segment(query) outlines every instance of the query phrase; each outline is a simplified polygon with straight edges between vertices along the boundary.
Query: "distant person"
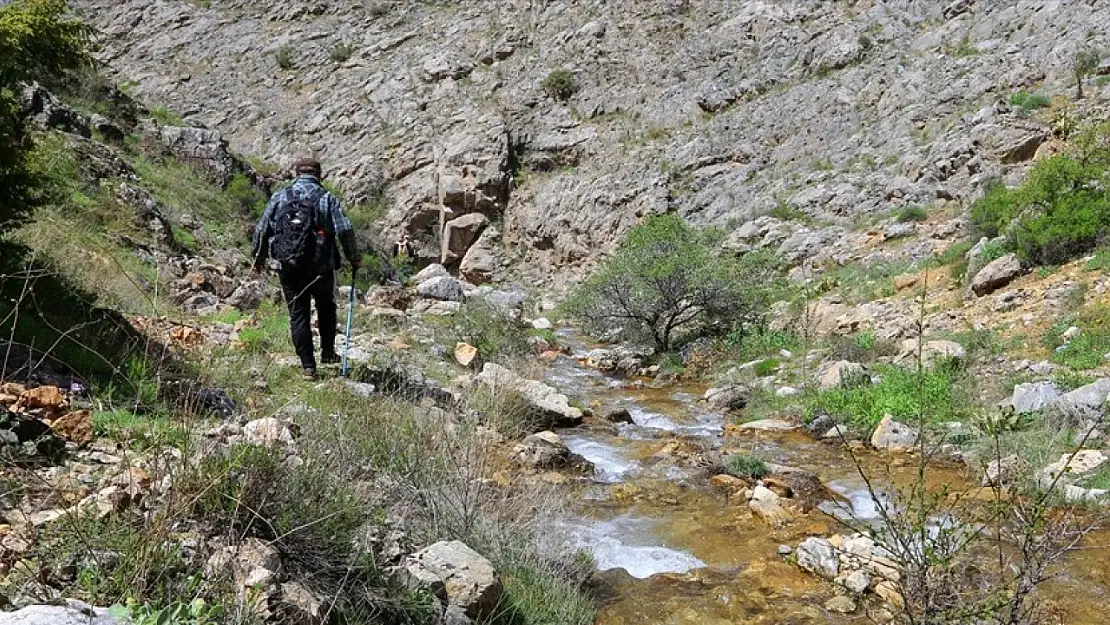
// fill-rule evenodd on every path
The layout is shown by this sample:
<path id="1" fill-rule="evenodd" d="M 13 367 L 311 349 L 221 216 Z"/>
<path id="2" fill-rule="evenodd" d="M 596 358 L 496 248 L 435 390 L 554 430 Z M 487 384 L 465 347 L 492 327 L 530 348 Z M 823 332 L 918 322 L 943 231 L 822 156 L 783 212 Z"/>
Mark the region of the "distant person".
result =
<path id="1" fill-rule="evenodd" d="M 343 211 L 339 199 L 323 188 L 321 182 L 323 178 L 321 164 L 313 158 L 300 158 L 293 164 L 294 184 L 273 195 L 255 229 L 253 239 L 255 270 L 261 272 L 268 258 L 276 261 L 283 294 L 289 312 L 292 341 L 306 380 L 315 379 L 317 367 L 310 324 L 312 299 L 316 304 L 322 364 L 338 363 L 340 359 L 335 350 L 337 307 L 335 300 L 335 272 L 340 266 L 339 246 L 343 247 L 343 254 L 354 271 L 361 267 L 351 223 Z"/>
<path id="2" fill-rule="evenodd" d="M 408 233 L 404 233 L 402 237 L 393 244 L 392 253 L 392 257 L 395 259 L 402 258 L 413 259 L 415 256 L 415 247 L 412 241 L 411 237 Z"/>
<path id="3" fill-rule="evenodd" d="M 391 274 L 390 278 L 395 281 L 403 284 L 411 272 L 411 269 L 415 261 L 416 253 L 415 246 L 410 235 L 406 232 L 393 244 L 392 251 Z"/>

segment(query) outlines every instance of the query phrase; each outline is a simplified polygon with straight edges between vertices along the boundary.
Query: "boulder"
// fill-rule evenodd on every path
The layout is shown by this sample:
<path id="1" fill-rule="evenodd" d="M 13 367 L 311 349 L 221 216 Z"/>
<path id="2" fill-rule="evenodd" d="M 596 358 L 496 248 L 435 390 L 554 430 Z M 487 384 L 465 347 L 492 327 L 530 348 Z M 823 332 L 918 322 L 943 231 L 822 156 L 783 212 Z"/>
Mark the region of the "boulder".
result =
<path id="1" fill-rule="evenodd" d="M 614 407 L 602 412 L 601 417 L 606 421 L 612 423 L 624 423 L 628 424 L 635 423 L 630 412 L 627 408 L 619 407 Z"/>
<path id="2" fill-rule="evenodd" d="M 977 272 L 971 282 L 970 287 L 974 294 L 981 297 L 1007 285 L 1022 273 L 1022 266 L 1016 255 L 1011 253 L 994 260 Z"/>
<path id="3" fill-rule="evenodd" d="M 441 262 L 446 265 L 453 264 L 460 260 L 466 253 L 488 224 L 489 220 L 486 216 L 480 213 L 470 213 L 446 222 L 443 233 L 441 256 Z"/>
<path id="4" fill-rule="evenodd" d="M 990 461 L 985 468 L 984 475 L 982 482 L 982 486 L 1000 486 L 1006 484 L 1014 478 L 1025 464 L 1024 460 L 1015 454 L 1013 454 L 1002 458 Z"/>
<path id="5" fill-rule="evenodd" d="M 770 525 L 777 528 L 787 524 L 793 519 L 793 513 L 787 506 L 787 501 L 774 492 L 762 485 L 758 485 L 753 489 L 749 504 L 749 508 L 759 517 Z"/>
<path id="6" fill-rule="evenodd" d="M 1092 383 L 1059 396 L 1048 405 L 1051 410 L 1064 415 L 1078 417 L 1087 417 L 1093 415 L 1101 414 L 1110 392 L 1110 378 L 1102 378 Z"/>
<path id="7" fill-rule="evenodd" d="M 63 392 L 57 386 L 41 386 L 23 392 L 19 397 L 15 407 L 15 411 L 25 411 L 42 410 L 48 413 L 55 413 L 62 410 L 68 406 L 68 402 Z"/>
<path id="8" fill-rule="evenodd" d="M 441 584 L 448 604 L 461 609 L 471 620 L 491 615 L 500 603 L 504 591 L 500 579 L 489 561 L 460 541 L 442 541 L 429 546 L 413 554 L 406 559 L 404 568 L 411 578 L 422 580 L 436 579 Z"/>
<path id="9" fill-rule="evenodd" d="M 824 368 L 819 378 L 819 385 L 822 390 L 827 390 L 839 387 L 847 383 L 862 379 L 866 376 L 866 370 L 861 364 L 843 360 L 829 364 Z"/>
<path id="10" fill-rule="evenodd" d="M 523 465 L 534 469 L 551 468 L 558 466 L 566 462 L 570 454 L 569 449 L 556 433 L 549 431 L 545 431 L 530 435 L 514 448 L 514 455 L 517 461 Z"/>
<path id="11" fill-rule="evenodd" d="M 66 440 L 81 445 L 91 442 L 93 438 L 92 414 L 86 410 L 72 412 L 51 422 L 51 427 L 57 435 Z"/>
<path id="12" fill-rule="evenodd" d="M 712 408 L 720 410 L 739 410 L 744 408 L 747 404 L 751 396 L 751 390 L 746 386 L 739 384 L 729 386 L 713 388 L 708 389 L 704 395 L 704 399 Z"/>
<path id="13" fill-rule="evenodd" d="M 920 352 L 923 367 L 930 368 L 945 360 L 954 360 L 961 361 L 966 358 L 966 350 L 957 342 L 946 340 L 936 340 L 926 341 L 922 346 L 917 338 L 906 339 L 902 344 L 900 352 L 894 361 L 901 364 L 915 363 Z"/>
<path id="14" fill-rule="evenodd" d="M 484 231 L 477 241 L 468 249 L 459 266 L 459 272 L 462 277 L 472 283 L 478 285 L 487 283 L 496 280 L 503 261 L 499 255 L 500 243 L 500 232 L 495 228 L 489 225 Z"/>
<path id="15" fill-rule="evenodd" d="M 450 275 L 447 269 L 442 264 L 434 263 L 422 269 L 412 277 L 412 282 L 418 284 L 434 278 L 443 277 L 449 277 Z"/>
<path id="16" fill-rule="evenodd" d="M 888 604 L 898 610 L 902 610 L 905 606 L 905 601 L 895 585 L 890 581 L 884 580 L 876 585 L 874 589 L 875 593 Z"/>
<path id="17" fill-rule="evenodd" d="M 917 430 L 894 420 L 890 414 L 884 416 L 874 431 L 871 438 L 871 444 L 875 449 L 896 452 L 903 452 L 912 451 L 917 443 L 919 434 Z"/>
<path id="18" fill-rule="evenodd" d="M 532 327 L 537 330 L 551 330 L 553 326 L 552 322 L 546 318 L 541 317 L 532 321 Z"/>
<path id="19" fill-rule="evenodd" d="M 544 383 L 524 378 L 502 366 L 492 363 L 486 363 L 476 380 L 496 391 L 515 391 L 520 393 L 529 404 L 545 417 L 547 427 L 571 427 L 581 424 L 583 415 L 580 410 L 569 405 L 569 399 L 552 387 Z"/>
<path id="20" fill-rule="evenodd" d="M 802 541 L 795 550 L 795 554 L 798 566 L 807 571 L 828 580 L 832 580 L 836 578 L 839 572 L 839 559 L 833 546 L 828 539 L 817 537 L 809 537 Z"/>
<path id="21" fill-rule="evenodd" d="M 289 622 L 307 625 L 319 625 L 323 623 L 324 616 L 326 609 L 320 598 L 300 582 L 287 582 L 280 585 L 282 610 Z"/>
<path id="22" fill-rule="evenodd" d="M 25 607 L 14 612 L 6 613 L 0 613 L 0 624 L 5 625 L 123 625 L 130 620 L 115 617 L 108 608 L 93 607 L 77 600 L 67 599 L 64 605 L 59 606 L 51 605 L 36 605 Z"/>
<path id="23" fill-rule="evenodd" d="M 246 169 L 231 153 L 228 142 L 216 131 L 199 127 L 160 126 L 157 130 L 156 138 L 166 149 L 168 153 L 196 167 L 212 182 L 220 186 L 226 186 L 232 177 Z"/>
<path id="24" fill-rule="evenodd" d="M 785 431 L 791 431 L 799 428 L 799 426 L 793 423 L 779 419 L 763 419 L 739 424 L 736 429 L 740 431 L 784 432 Z"/>
<path id="25" fill-rule="evenodd" d="M 417 293 L 421 297 L 443 301 L 461 301 L 464 299 L 465 289 L 462 283 L 458 280 L 449 276 L 441 276 L 428 279 L 419 283 L 416 289 Z"/>
<path id="26" fill-rule="evenodd" d="M 1056 384 L 1050 381 L 1041 381 L 1029 383 L 1019 384 L 1014 387 L 1011 398 L 1009 402 L 1016 413 L 1021 414 L 1040 412 L 1050 405 L 1060 397 L 1061 393 Z"/>
<path id="27" fill-rule="evenodd" d="M 858 569 L 844 578 L 843 585 L 852 592 L 858 594 L 864 593 L 870 585 L 871 581 L 871 576 L 866 570 Z M 871 553 L 866 553 L 863 557 L 869 557 Z"/>

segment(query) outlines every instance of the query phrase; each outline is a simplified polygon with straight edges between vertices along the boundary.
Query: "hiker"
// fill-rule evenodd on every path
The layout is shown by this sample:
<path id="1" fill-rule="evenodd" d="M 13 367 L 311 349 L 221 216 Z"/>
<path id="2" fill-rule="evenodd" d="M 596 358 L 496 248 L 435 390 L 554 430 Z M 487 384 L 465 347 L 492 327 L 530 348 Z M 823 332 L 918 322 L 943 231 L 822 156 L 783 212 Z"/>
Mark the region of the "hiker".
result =
<path id="1" fill-rule="evenodd" d="M 253 238 L 255 269 L 261 272 L 268 258 L 278 262 L 281 287 L 289 312 L 292 341 L 306 380 L 315 379 L 317 366 L 310 324 L 312 299 L 316 304 L 322 364 L 338 363 L 340 359 L 335 350 L 337 307 L 335 300 L 335 271 L 340 267 L 339 244 L 353 271 L 357 271 L 360 263 L 351 223 L 343 211 L 339 199 L 322 187 L 322 166 L 314 158 L 300 158 L 293 164 L 294 184 L 273 195 L 255 229 Z"/>
<path id="2" fill-rule="evenodd" d="M 410 236 L 406 231 L 400 239 L 393 244 L 392 253 L 393 258 L 397 259 L 402 256 L 407 259 L 413 259 L 415 256 L 415 247 Z"/>

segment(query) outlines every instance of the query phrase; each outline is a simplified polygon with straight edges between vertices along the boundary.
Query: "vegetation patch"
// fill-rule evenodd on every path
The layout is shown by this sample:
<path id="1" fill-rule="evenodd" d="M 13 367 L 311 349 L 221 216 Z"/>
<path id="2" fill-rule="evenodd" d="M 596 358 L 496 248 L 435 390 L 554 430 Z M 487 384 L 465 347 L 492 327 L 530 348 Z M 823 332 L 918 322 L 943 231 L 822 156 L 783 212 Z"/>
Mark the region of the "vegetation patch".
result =
<path id="1" fill-rule="evenodd" d="M 579 86 L 573 72 L 563 69 L 559 69 L 551 72 L 544 78 L 540 85 L 541 89 L 550 97 L 559 101 L 567 101 L 579 90 Z"/>
<path id="2" fill-rule="evenodd" d="M 1045 337 L 1048 346 L 1053 349 L 1052 361 L 1069 367 L 1076 370 L 1090 370 L 1107 363 L 1106 355 L 1110 354 L 1110 308 L 1102 306 L 1081 309 L 1078 314 L 1068 317 L 1056 324 Z M 1081 330 L 1078 335 L 1066 340 L 1063 335 L 1068 328 L 1074 326 Z"/>
<path id="3" fill-rule="evenodd" d="M 1110 168 L 1110 124 L 1103 124 L 1078 134 L 1069 151 L 1036 161 L 1023 184 L 1012 189 L 996 184 L 971 208 L 971 221 L 976 235 L 992 238 L 1004 235 L 1008 245 L 1024 261 L 1038 265 L 1062 264 L 1096 247 L 1107 233 L 1110 222 L 1110 192 L 1107 185 L 1107 173 Z"/>
<path id="4" fill-rule="evenodd" d="M 897 420 L 915 423 L 923 419 L 926 423 L 959 419 L 966 415 L 971 402 L 970 383 L 962 367 L 953 360 L 922 371 L 890 365 L 876 365 L 873 371 L 874 383 L 864 383 L 845 388 L 835 388 L 823 391 L 810 398 L 808 410 L 811 415 L 820 410 L 860 432 L 869 433 L 887 413 Z"/>
<path id="5" fill-rule="evenodd" d="M 728 456 L 725 462 L 725 469 L 727 474 L 744 479 L 757 479 L 765 477 L 769 472 L 765 464 L 759 459 L 749 455 L 741 454 L 733 454 Z"/>

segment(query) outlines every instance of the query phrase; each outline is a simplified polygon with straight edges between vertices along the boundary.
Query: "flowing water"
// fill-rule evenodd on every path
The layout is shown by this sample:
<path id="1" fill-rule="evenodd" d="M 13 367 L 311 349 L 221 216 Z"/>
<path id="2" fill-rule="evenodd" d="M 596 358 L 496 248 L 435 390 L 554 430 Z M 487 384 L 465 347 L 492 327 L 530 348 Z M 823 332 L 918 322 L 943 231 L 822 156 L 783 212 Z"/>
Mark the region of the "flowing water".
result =
<path id="1" fill-rule="evenodd" d="M 593 463 L 595 473 L 581 484 L 582 516 L 557 523 L 573 546 L 589 550 L 597 563 L 603 602 L 597 621 L 598 625 L 697 624 L 736 623 L 794 625 L 833 625 L 874 622 L 861 609 L 854 615 L 833 614 L 822 606 L 836 594 L 834 587 L 784 561 L 778 550 L 781 545 L 793 546 L 809 535 L 825 535 L 845 531 L 835 518 L 877 523 L 880 514 L 850 455 L 837 445 L 823 444 L 800 432 L 723 436 L 724 417 L 698 404 L 704 388 L 680 385 L 644 389 L 588 368 L 573 358 L 562 358 L 548 370 L 548 382 L 563 392 L 601 404 L 627 408 L 634 423 L 612 426 L 605 424 L 559 432 L 570 449 Z M 747 453 L 768 461 L 812 471 L 841 499 L 825 502 L 784 529 L 775 529 L 751 515 L 746 505 L 711 487 L 697 462 L 698 452 L 710 447 Z M 1062 612 L 1059 622 L 1080 625 L 1110 624 L 1110 553 L 1096 546 L 1110 543 L 1110 531 L 1088 539 L 1092 549 L 1075 552 L 1057 578 L 1046 586 L 1046 595 Z M 860 461 L 877 484 L 909 484 L 916 476 L 915 466 L 892 467 L 888 457 L 863 453 Z M 930 487 L 967 484 L 968 477 L 961 470 L 940 468 L 929 472 Z M 574 345 L 574 335 L 563 336 Z"/>

